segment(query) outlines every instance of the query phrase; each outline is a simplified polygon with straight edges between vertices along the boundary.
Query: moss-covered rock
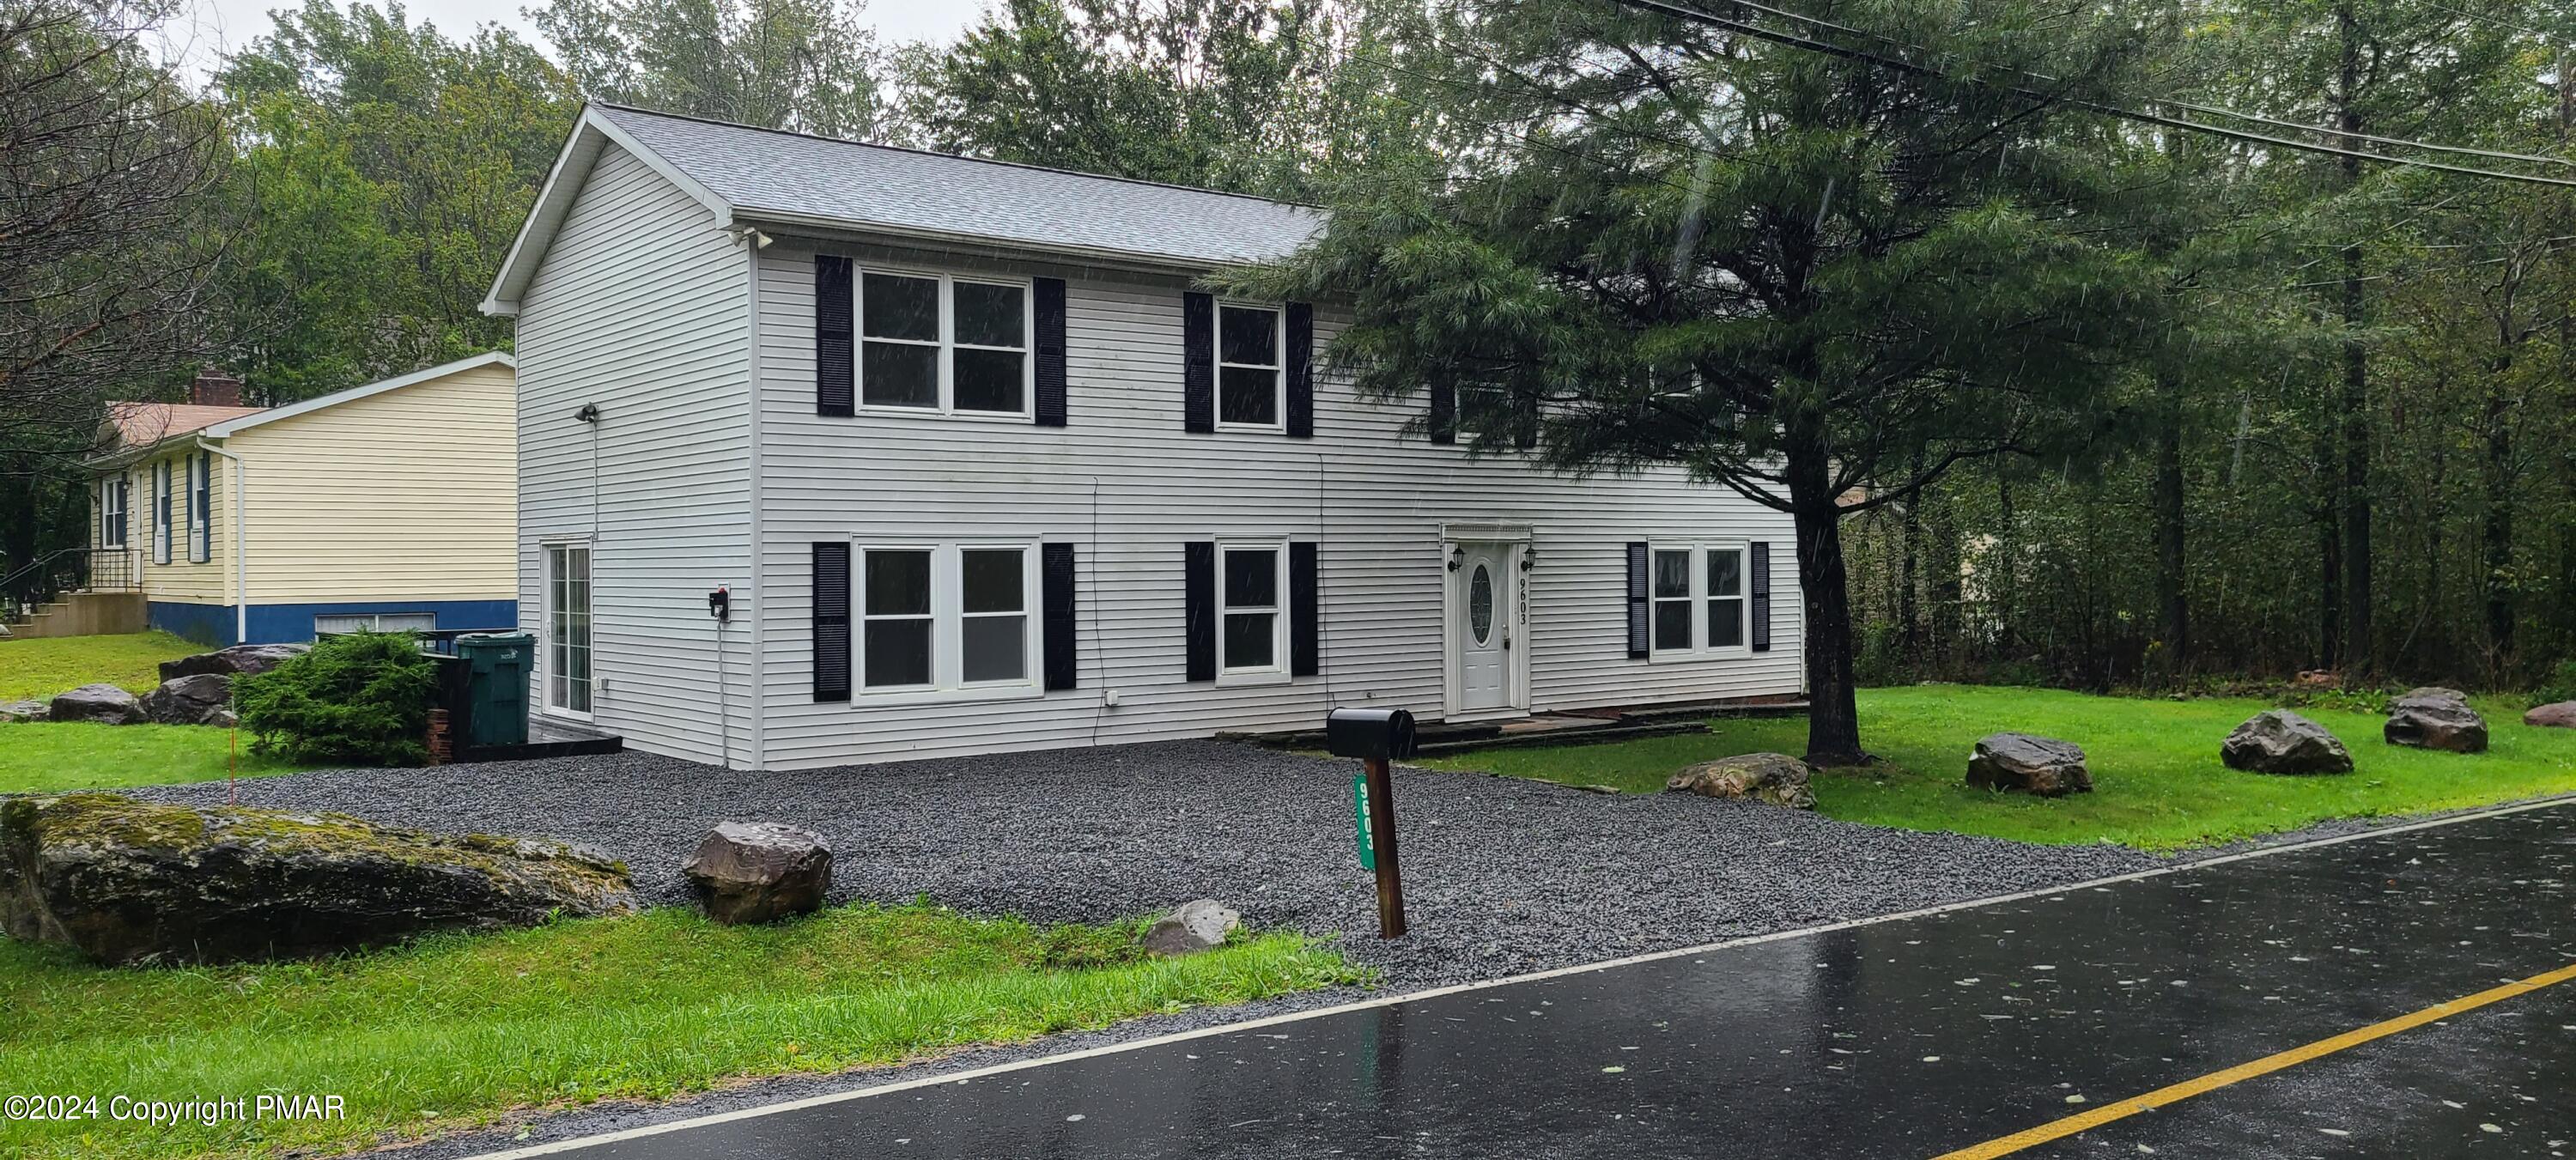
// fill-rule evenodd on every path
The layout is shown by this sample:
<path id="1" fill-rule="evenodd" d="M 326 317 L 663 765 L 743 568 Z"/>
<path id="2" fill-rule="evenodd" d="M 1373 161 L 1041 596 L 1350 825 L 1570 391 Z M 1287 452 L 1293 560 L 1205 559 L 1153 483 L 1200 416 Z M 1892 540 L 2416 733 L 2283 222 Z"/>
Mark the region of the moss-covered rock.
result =
<path id="1" fill-rule="evenodd" d="M 71 944 L 98 961 L 114 964 L 213 962 L 322 955 L 390 943 L 420 932 L 533 925 L 554 916 L 598 916 L 636 909 L 625 866 L 597 854 L 557 843 L 481 835 L 454 837 L 379 825 L 344 815 L 165 805 L 98 793 L 0 800 L 0 926 L 11 938 Z"/>

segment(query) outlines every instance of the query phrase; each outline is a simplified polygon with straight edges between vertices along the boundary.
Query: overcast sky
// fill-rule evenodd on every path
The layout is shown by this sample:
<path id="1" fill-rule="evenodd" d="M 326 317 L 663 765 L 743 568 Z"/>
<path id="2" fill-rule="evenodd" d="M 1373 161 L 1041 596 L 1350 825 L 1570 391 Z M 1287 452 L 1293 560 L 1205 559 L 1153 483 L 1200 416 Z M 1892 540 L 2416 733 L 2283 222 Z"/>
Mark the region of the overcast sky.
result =
<path id="1" fill-rule="evenodd" d="M 195 0 L 195 9 L 170 27 L 168 51 L 186 62 L 199 76 L 210 70 L 222 56 L 271 31 L 270 9 L 301 7 L 301 0 Z M 945 40 L 957 34 L 984 6 L 981 0 L 868 0 L 863 16 L 877 26 L 883 44 L 923 39 Z M 431 23 L 452 37 L 463 39 L 478 25 L 498 22 L 515 30 L 531 42 L 552 51 L 519 10 L 533 0 L 410 0 L 404 5 L 412 23 Z"/>

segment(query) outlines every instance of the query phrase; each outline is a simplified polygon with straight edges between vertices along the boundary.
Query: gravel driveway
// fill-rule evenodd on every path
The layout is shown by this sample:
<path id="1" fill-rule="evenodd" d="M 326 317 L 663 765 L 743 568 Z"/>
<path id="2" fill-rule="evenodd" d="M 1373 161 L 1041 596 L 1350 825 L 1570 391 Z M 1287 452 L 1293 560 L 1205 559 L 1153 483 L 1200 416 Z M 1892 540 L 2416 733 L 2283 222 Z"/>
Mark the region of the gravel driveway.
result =
<path id="1" fill-rule="evenodd" d="M 2157 858 L 2115 847 L 2052 847 L 1862 826 L 1768 806 L 1673 795 L 1613 796 L 1482 774 L 1397 769 L 1395 779 L 1411 937 L 1389 943 L 1376 939 L 1373 886 L 1355 860 L 1349 764 L 1208 740 L 793 772 L 736 772 L 645 754 L 401 770 L 326 771 L 242 781 L 243 804 L 345 813 L 436 830 L 543 835 L 594 845 L 628 861 L 640 891 L 655 903 L 687 900 L 679 866 L 707 827 L 727 819 L 793 822 L 826 834 L 836 851 L 834 899 L 908 900 L 920 895 L 970 912 L 1015 913 L 1041 921 L 1099 920 L 1152 912 L 1198 896 L 1220 898 L 1256 924 L 1343 935 L 1348 956 L 1380 967 L 1399 990 L 1497 976 L 2100 877 L 2158 865 Z M 221 782 L 133 791 L 140 797 L 221 804 Z"/>

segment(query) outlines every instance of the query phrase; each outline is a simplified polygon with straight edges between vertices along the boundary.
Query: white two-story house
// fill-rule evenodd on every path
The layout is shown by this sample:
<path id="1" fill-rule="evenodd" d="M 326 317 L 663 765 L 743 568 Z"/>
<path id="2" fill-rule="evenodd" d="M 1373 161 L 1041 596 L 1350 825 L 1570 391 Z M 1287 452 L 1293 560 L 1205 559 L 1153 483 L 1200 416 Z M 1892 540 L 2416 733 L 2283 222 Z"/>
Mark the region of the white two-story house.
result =
<path id="1" fill-rule="evenodd" d="M 522 626 L 540 635 L 540 711 L 621 733 L 631 747 L 733 766 L 783 768 L 1311 728 L 1334 706 L 1404 706 L 1426 721 L 1788 695 L 1801 690 L 1799 602 L 1787 518 L 1671 469 L 1574 481 L 1506 455 L 1473 456 L 1438 423 L 1412 425 L 1416 409 L 1455 414 L 1453 401 L 1367 402 L 1319 366 L 1336 321 L 1334 304 L 1234 301 L 1205 291 L 1210 272 L 1291 254 L 1323 225 L 1320 210 L 1228 194 L 939 155 L 593 104 L 580 119 L 484 306 L 516 320 Z"/>

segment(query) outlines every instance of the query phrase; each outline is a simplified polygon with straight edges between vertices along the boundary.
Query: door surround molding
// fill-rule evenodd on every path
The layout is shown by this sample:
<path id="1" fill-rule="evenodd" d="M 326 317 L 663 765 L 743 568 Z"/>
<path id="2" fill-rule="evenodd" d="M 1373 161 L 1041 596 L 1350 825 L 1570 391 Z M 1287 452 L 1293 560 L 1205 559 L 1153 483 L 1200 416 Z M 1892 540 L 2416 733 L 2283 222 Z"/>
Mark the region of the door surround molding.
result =
<path id="1" fill-rule="evenodd" d="M 1443 719 L 1452 722 L 1517 718 L 1530 712 L 1530 587 L 1525 563 L 1533 544 L 1533 530 L 1529 524 L 1494 521 L 1444 521 L 1435 558 L 1442 589 Z M 1469 711 L 1463 708 L 1464 588 L 1466 572 L 1447 570 L 1452 551 L 1470 543 L 1500 548 L 1507 616 L 1500 628 L 1511 633 L 1506 663 L 1507 703 L 1504 707 Z"/>

